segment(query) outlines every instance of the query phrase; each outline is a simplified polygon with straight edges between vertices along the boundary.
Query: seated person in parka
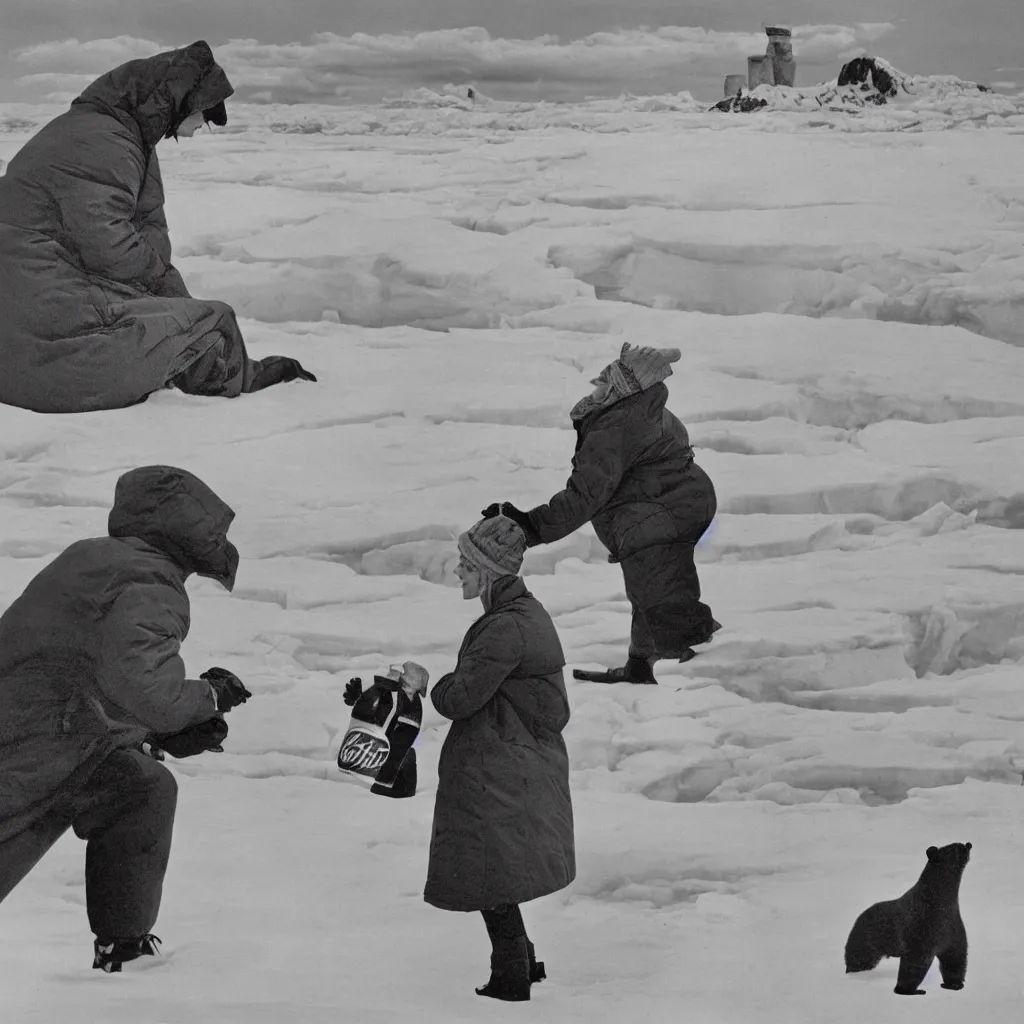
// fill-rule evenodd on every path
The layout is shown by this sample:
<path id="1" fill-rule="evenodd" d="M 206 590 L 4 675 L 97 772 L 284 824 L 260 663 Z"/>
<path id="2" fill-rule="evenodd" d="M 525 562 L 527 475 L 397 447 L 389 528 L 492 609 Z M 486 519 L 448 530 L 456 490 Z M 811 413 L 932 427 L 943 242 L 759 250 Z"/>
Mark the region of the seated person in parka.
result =
<path id="1" fill-rule="evenodd" d="M 457 567 L 464 599 L 480 598 L 485 612 L 470 627 L 462 643 L 454 670 L 441 678 L 430 693 L 435 710 L 452 722 L 440 753 L 425 901 L 443 910 L 481 912 L 491 943 L 491 977 L 477 994 L 507 1001 L 529 1001 L 531 985 L 547 976 L 527 935 L 519 905 L 566 888 L 576 876 L 575 847 L 567 749 L 562 734 L 571 714 L 562 673 L 565 660 L 552 619 L 518 575 L 527 541 L 513 521 L 499 516 L 483 520 L 459 537 L 460 560 Z"/>
<path id="2" fill-rule="evenodd" d="M 490 505 L 482 515 L 502 514 L 515 520 L 525 532 L 530 546 L 559 540 L 591 521 L 598 539 L 609 549 L 609 561 L 620 563 L 633 614 L 627 665 L 604 672 L 573 672 L 576 678 L 602 682 L 656 683 L 652 664 L 661 657 L 687 661 L 696 655 L 691 646 L 709 641 L 719 626 L 702 597 L 694 557 L 695 547 L 717 513 L 716 493 L 708 475 L 696 464 L 686 428 L 666 407 L 668 391 L 663 381 L 673 372 L 670 364 L 681 359 L 679 349 L 633 348 L 626 342 L 617 358 L 592 381 L 595 390 L 577 403 L 570 413 L 577 437 L 572 473 L 563 491 L 526 513 L 507 502 Z"/>
<path id="3" fill-rule="evenodd" d="M 233 309 L 225 303 L 192 298 L 173 265 L 156 144 L 163 138 L 190 136 L 204 121 L 226 125 L 225 101 L 234 91 L 206 42 L 128 62 L 100 77 L 75 100 L 68 111 L 49 122 L 14 155 L 0 181 L 0 403 L 52 414 L 127 407 L 168 385 L 193 394 L 232 397 L 296 378 L 316 380 L 293 359 L 275 356 L 259 361 L 249 358 Z"/>
<path id="4" fill-rule="evenodd" d="M 193 573 L 212 578 L 232 590 L 239 554 L 226 536 L 235 513 L 195 476 L 173 467 L 149 466 L 129 471 L 118 480 L 106 536 L 74 542 L 29 582 L 24 591 L 0 617 L 0 902 L 8 895 L 69 827 L 86 842 L 85 889 L 88 919 L 95 936 L 93 967 L 119 972 L 121 963 L 156 951 L 151 930 L 156 920 L 171 843 L 177 789 L 174 774 L 141 749 L 146 740 L 179 756 L 214 748 L 227 731 L 222 714 L 252 696 L 232 673 L 213 668 L 198 679 L 188 679 L 178 650 L 189 629 L 190 611 L 184 580 Z M 183 749 L 182 742 L 191 735 L 191 748 Z"/>

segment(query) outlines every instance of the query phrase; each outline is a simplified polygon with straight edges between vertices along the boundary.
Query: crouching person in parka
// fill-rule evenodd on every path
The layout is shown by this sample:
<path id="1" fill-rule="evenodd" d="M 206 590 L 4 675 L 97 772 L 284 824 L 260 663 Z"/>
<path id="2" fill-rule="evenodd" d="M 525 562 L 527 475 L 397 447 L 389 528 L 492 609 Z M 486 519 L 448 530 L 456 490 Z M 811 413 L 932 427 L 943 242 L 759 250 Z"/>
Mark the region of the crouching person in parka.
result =
<path id="1" fill-rule="evenodd" d="M 173 467 L 149 466 L 130 471 L 118 479 L 106 537 L 78 540 L 43 569 L 0 617 L 0 902 L 7 896 L 69 827 L 87 843 L 85 871 L 87 914 L 95 937 L 94 968 L 119 972 L 122 963 L 157 951 L 153 934 L 171 845 L 177 786 L 172 772 L 141 750 L 146 741 L 180 755 L 217 747 L 227 730 L 222 714 L 252 695 L 226 670 L 212 670 L 199 679 L 188 679 L 178 650 L 189 629 L 190 611 L 184 580 L 193 573 L 212 578 L 232 590 L 239 554 L 226 535 L 235 513 L 195 476 Z"/>
<path id="2" fill-rule="evenodd" d="M 492 946 L 490 981 L 477 994 L 510 1001 L 529 1000 L 531 984 L 546 976 L 527 937 L 519 905 L 567 887 L 576 875 L 568 757 L 562 731 L 571 717 L 562 672 L 566 660 L 550 616 L 518 576 L 526 546 L 525 535 L 513 521 L 501 516 L 480 522 L 459 537 L 460 560 L 457 569 L 464 598 L 480 597 L 485 613 L 472 624 L 461 646 L 455 670 L 438 680 L 430 695 L 435 709 L 453 722 L 441 750 L 425 901 L 447 911 L 481 911 Z"/>
<path id="3" fill-rule="evenodd" d="M 525 512 L 508 502 L 496 503 L 483 510 L 484 517 L 500 513 L 515 520 L 526 534 L 530 546 L 555 542 L 591 521 L 598 539 L 609 549 L 609 562 L 619 562 L 633 614 L 627 664 L 601 672 L 574 671 L 574 677 L 596 682 L 654 684 L 653 663 L 662 658 L 675 658 L 684 663 L 695 656 L 692 646 L 708 642 L 720 627 L 703 601 L 694 557 L 696 544 L 709 527 L 717 511 L 716 491 L 708 475 L 696 464 L 685 426 L 666 408 L 668 390 L 663 381 L 673 372 L 670 364 L 682 358 L 679 349 L 633 348 L 626 342 L 617 358 L 592 381 L 595 388 L 569 411 L 577 436 L 572 472 L 565 488 L 546 503 Z"/>
<path id="4" fill-rule="evenodd" d="M 207 43 L 201 40 L 185 47 L 126 62 L 95 80 L 65 111 L 40 129 L 11 159 L 0 181 L 0 403 L 44 413 L 70 413 L 121 408 L 137 404 L 165 386 L 192 394 L 232 398 L 290 380 L 317 380 L 294 359 L 275 355 L 256 361 L 249 356 L 234 310 L 227 303 L 192 297 L 173 261 L 157 145 L 163 139 L 191 137 L 202 124 L 227 125 L 226 100 L 235 92 Z"/>

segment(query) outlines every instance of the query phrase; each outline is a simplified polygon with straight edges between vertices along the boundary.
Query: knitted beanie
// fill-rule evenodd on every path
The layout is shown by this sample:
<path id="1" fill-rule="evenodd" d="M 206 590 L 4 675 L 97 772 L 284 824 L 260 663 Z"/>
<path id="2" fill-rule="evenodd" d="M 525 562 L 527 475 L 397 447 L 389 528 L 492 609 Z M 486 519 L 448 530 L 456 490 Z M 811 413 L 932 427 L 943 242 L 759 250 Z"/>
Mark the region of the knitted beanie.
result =
<path id="1" fill-rule="evenodd" d="M 642 391 L 667 378 L 673 371 L 670 364 L 681 359 L 681 351 L 676 348 L 631 347 L 628 342 L 623 344 L 618 361 L 634 378 Z"/>
<path id="2" fill-rule="evenodd" d="M 527 545 L 525 533 L 512 519 L 500 515 L 481 520 L 458 538 L 458 548 L 468 561 L 497 575 L 518 575 Z"/>

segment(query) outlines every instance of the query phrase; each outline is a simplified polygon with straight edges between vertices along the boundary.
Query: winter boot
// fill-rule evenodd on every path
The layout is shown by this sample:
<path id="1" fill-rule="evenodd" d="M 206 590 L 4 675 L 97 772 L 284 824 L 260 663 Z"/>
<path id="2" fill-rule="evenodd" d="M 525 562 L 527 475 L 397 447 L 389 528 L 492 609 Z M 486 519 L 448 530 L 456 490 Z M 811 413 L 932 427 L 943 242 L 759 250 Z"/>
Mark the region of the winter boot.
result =
<path id="1" fill-rule="evenodd" d="M 546 979 L 545 963 L 536 960 L 534 944 L 527 939 L 526 943 L 528 956 L 529 968 L 529 978 L 531 985 Z"/>
<path id="2" fill-rule="evenodd" d="M 625 666 L 597 672 L 581 670 L 574 670 L 573 677 L 579 680 L 606 683 L 616 683 L 625 682 L 637 684 L 657 685 L 650 663 L 644 658 L 631 657 L 627 659 Z"/>
<path id="3" fill-rule="evenodd" d="M 712 642 L 715 633 L 723 627 L 717 620 L 712 619 L 710 628 L 704 639 L 697 642 L 703 644 Z M 679 659 L 679 663 L 686 663 L 698 654 L 691 648 L 686 648 L 683 652 Z"/>
<path id="4" fill-rule="evenodd" d="M 121 973 L 122 964 L 144 955 L 157 955 L 159 951 L 160 939 L 154 935 L 148 934 L 137 939 L 109 939 L 98 936 L 94 943 L 94 969 L 100 969 L 107 973 Z"/>
<path id="5" fill-rule="evenodd" d="M 506 1001 L 529 1001 L 531 983 L 528 947 L 525 935 L 514 940 L 502 942 L 491 956 L 491 975 L 487 984 L 474 990 L 479 995 Z"/>

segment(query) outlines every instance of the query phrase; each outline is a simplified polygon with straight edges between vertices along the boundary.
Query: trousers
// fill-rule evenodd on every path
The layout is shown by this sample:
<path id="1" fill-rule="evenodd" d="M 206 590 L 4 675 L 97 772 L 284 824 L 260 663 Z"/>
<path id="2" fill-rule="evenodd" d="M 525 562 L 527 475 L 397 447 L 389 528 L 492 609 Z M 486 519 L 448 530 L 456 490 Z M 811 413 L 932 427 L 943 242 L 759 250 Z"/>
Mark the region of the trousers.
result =
<path id="1" fill-rule="evenodd" d="M 177 796 L 177 783 L 172 773 L 156 760 L 136 750 L 119 750 L 104 760 L 62 810 L 40 820 L 32 827 L 0 844 L 0 902 L 17 886 L 69 827 L 86 843 L 85 885 L 88 920 L 94 934 L 107 939 L 134 939 L 149 934 L 157 918 L 170 851 Z"/>

